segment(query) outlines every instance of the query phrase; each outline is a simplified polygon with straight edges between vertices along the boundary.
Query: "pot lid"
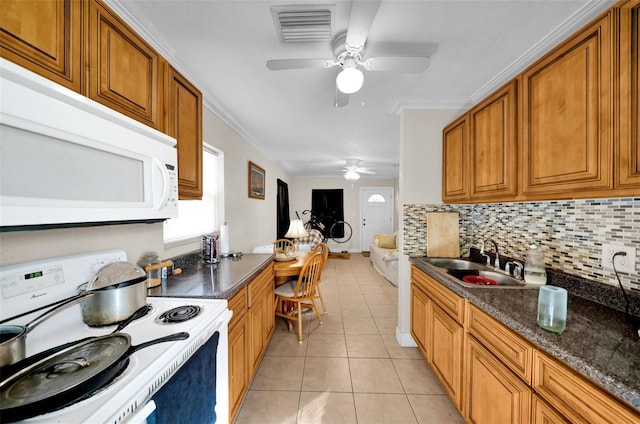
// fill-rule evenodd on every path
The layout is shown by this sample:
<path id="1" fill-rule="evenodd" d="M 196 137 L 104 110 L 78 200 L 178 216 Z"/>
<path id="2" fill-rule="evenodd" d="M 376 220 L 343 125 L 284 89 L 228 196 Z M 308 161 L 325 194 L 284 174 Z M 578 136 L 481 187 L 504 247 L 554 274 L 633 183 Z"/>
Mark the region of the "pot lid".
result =
<path id="1" fill-rule="evenodd" d="M 135 264 L 127 262 L 114 262 L 103 266 L 89 282 L 86 290 L 88 291 L 112 288 L 120 287 L 146 281 L 147 277 L 146 273 L 142 268 Z"/>
<path id="2" fill-rule="evenodd" d="M 0 383 L 0 411 L 23 407 L 32 404 L 48 399 L 65 392 L 73 390 L 107 370 L 124 356 L 132 344 L 129 334 L 123 333 L 118 333 L 82 341 L 66 349 L 24 368 Z"/>

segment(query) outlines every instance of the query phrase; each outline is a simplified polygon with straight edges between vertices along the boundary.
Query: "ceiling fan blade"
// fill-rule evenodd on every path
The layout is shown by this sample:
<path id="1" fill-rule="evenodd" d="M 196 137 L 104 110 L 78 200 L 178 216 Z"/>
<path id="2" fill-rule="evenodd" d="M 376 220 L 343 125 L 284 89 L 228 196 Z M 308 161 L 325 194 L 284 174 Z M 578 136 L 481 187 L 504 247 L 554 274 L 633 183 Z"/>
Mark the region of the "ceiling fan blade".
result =
<path id="1" fill-rule="evenodd" d="M 430 57 L 399 57 L 385 56 L 383 57 L 374 57 L 368 58 L 364 63 L 365 70 L 376 71 L 383 71 L 407 73 L 422 73 L 430 66 Z"/>
<path id="2" fill-rule="evenodd" d="M 382 0 L 369 0 L 365 1 L 361 0 L 353 0 L 351 10 L 350 18 L 346 40 L 347 45 L 354 48 L 359 49 L 363 48 L 370 29 L 377 13 Z"/>
<path id="3" fill-rule="evenodd" d="M 358 169 L 360 170 L 356 170 L 356 172 L 366 174 L 376 174 L 376 172 L 362 169 Z"/>
<path id="4" fill-rule="evenodd" d="M 336 91 L 334 103 L 334 107 L 339 108 L 347 105 L 349 101 L 349 95 L 340 91 L 336 88 L 335 92 Z"/>
<path id="5" fill-rule="evenodd" d="M 271 70 L 287 70 L 291 69 L 314 68 L 329 68 L 335 65 L 334 61 L 330 59 L 282 59 L 278 60 L 270 60 L 266 62 L 267 68 Z"/>

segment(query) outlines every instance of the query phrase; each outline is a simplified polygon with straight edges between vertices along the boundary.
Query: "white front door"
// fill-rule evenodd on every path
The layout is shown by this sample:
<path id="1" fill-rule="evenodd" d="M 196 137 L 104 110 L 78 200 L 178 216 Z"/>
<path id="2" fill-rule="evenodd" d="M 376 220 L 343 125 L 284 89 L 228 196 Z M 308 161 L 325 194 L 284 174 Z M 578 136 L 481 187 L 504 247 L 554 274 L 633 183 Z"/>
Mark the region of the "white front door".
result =
<path id="1" fill-rule="evenodd" d="M 360 204 L 362 221 L 360 225 L 361 243 L 361 251 L 369 251 L 375 234 L 391 234 L 393 231 L 393 214 L 394 210 L 393 191 L 392 187 L 364 187 L 360 189 Z"/>

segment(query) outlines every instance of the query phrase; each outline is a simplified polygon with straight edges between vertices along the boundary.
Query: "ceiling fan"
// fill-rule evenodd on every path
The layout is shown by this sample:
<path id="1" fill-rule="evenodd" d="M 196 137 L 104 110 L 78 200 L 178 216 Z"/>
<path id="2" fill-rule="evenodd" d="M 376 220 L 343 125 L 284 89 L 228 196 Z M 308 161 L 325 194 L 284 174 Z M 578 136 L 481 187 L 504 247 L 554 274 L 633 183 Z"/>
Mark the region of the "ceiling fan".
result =
<path id="1" fill-rule="evenodd" d="M 411 73 L 423 73 L 431 63 L 428 55 L 419 56 L 398 52 L 396 56 L 382 56 L 365 58 L 365 46 L 367 37 L 382 0 L 360 1 L 353 0 L 348 29 L 334 36 L 333 47 L 334 58 L 320 59 L 313 58 L 303 59 L 291 59 L 269 60 L 266 64 L 267 68 L 274 71 L 307 68 L 331 68 L 337 66 L 342 68 L 336 79 L 336 95 L 334 103 L 334 107 L 341 107 L 348 104 L 348 95 L 356 92 L 362 87 L 364 80 L 364 75 L 361 69 L 368 71 L 381 71 Z"/>
<path id="2" fill-rule="evenodd" d="M 360 174 L 375 174 L 375 172 L 359 166 L 361 161 L 357 159 L 347 159 L 345 169 L 342 170 L 347 172 L 345 172 L 344 177 L 348 180 L 356 180 L 360 178 Z"/>

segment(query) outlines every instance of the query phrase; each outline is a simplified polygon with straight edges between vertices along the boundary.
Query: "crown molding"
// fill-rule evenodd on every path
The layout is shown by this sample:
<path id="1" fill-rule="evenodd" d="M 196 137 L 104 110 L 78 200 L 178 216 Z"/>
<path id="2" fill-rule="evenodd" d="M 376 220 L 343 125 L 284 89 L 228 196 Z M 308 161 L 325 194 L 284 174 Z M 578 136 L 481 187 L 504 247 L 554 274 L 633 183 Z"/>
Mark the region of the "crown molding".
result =
<path id="1" fill-rule="evenodd" d="M 256 138 L 248 131 L 232 116 L 227 111 L 221 104 L 216 101 L 214 96 L 205 89 L 205 85 L 196 77 L 175 57 L 171 50 L 167 48 L 134 17 L 127 9 L 122 6 L 123 0 L 103 0 L 111 9 L 140 35 L 156 50 L 177 70 L 201 91 L 203 95 L 203 106 L 213 113 L 249 143 L 262 153 L 266 154 L 262 146 L 258 143 Z"/>
<path id="2" fill-rule="evenodd" d="M 526 68 L 552 49 L 572 35 L 589 22 L 603 12 L 609 8 L 615 1 L 605 1 L 595 0 L 586 3 L 558 26 L 539 41 L 494 77 L 486 83 L 471 95 L 472 104 L 476 104 L 483 99 L 519 74 Z"/>
<path id="3" fill-rule="evenodd" d="M 464 96 L 451 97 L 415 96 L 399 96 L 394 98 L 387 111 L 390 114 L 399 115 L 402 110 L 407 109 L 424 109 L 431 110 L 454 109 L 465 109 L 471 106 L 471 98 Z"/>

